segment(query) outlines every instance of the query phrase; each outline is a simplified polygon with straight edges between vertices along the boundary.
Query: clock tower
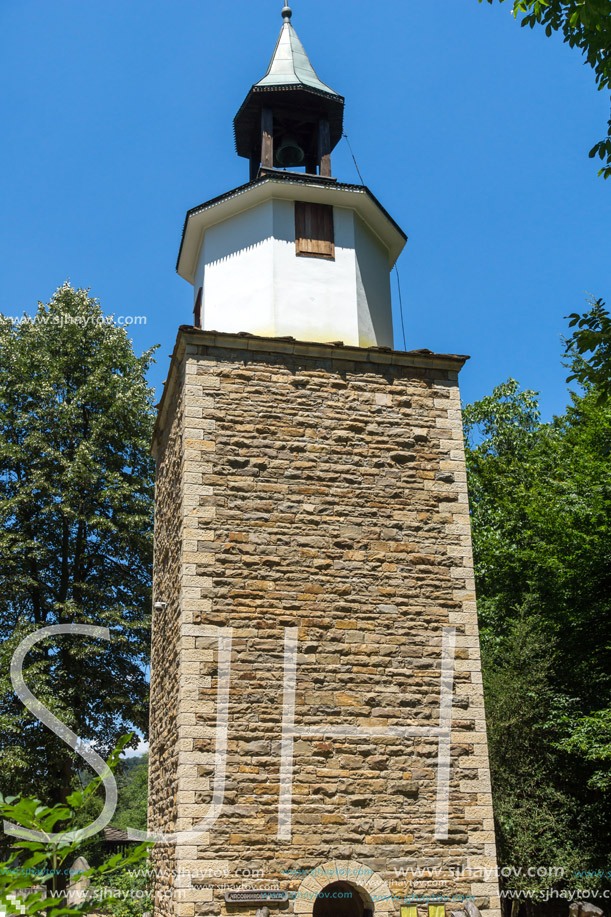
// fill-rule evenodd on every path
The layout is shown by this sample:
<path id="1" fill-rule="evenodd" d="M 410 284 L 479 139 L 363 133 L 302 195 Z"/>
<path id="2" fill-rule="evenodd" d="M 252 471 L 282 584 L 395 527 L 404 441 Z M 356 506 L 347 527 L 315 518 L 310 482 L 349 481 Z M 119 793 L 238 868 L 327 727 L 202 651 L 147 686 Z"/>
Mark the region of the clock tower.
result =
<path id="1" fill-rule="evenodd" d="M 497 917 L 499 902 L 458 377 L 466 356 L 394 349 L 389 276 L 407 236 L 369 189 L 334 177 L 331 156 L 343 133 L 344 98 L 319 79 L 293 27 L 291 9 L 284 6 L 282 29 L 266 75 L 252 86 L 235 118 L 236 151 L 249 163 L 248 182 L 187 212 L 176 270 L 193 287 L 193 321 L 179 328 L 153 438 L 157 467 L 151 693 L 149 830 L 155 839 L 157 917 L 304 915 L 308 917 L 439 917 L 454 910 Z"/>

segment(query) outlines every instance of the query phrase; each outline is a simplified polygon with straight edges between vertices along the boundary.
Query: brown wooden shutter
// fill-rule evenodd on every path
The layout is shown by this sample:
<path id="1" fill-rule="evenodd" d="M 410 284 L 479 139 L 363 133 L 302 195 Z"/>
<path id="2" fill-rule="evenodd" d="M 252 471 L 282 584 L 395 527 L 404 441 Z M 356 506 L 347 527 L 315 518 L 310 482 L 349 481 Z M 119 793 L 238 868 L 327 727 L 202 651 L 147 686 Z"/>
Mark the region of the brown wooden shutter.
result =
<path id="1" fill-rule="evenodd" d="M 297 255 L 334 259 L 335 255 L 334 224 L 333 206 L 301 202 L 295 202 L 295 213 L 296 251 Z"/>

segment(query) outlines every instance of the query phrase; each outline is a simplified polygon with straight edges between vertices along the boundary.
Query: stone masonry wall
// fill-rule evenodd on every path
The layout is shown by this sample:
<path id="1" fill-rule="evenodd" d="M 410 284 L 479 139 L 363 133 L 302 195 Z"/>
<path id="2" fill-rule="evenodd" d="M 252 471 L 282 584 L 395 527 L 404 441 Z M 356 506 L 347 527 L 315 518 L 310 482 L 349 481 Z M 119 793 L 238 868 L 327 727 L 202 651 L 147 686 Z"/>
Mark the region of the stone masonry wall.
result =
<path id="1" fill-rule="evenodd" d="M 182 499 L 184 468 L 183 434 L 184 390 L 180 384 L 172 394 L 169 423 L 162 433 L 157 463 L 156 489 L 153 600 L 167 603 L 163 609 L 153 608 L 151 658 L 149 800 L 148 826 L 150 831 L 159 832 L 172 831 L 176 825 L 178 793 L 179 667 L 183 535 L 182 516 Z M 161 917 L 170 917 L 174 914 L 173 891 L 176 866 L 175 848 L 171 845 L 153 847 L 152 862 L 158 873 L 156 888 L 156 913 Z"/>
<path id="2" fill-rule="evenodd" d="M 208 832 L 156 854 L 158 864 L 174 850 L 178 870 L 172 907 L 177 917 L 255 912 L 256 904 L 228 912 L 223 887 L 258 884 L 247 877 L 254 871 L 269 885 L 296 893 L 306 875 L 323 863 L 361 862 L 395 897 L 383 907 L 398 914 L 399 899 L 419 896 L 422 917 L 430 894 L 471 895 L 486 915 L 498 913 L 498 885 L 476 873 L 496 865 L 457 371 L 461 359 L 404 354 L 181 331 L 156 437 L 159 466 L 155 598 L 169 603 L 164 615 L 155 617 L 153 638 L 151 824 L 187 830 L 209 815 Z M 443 627 L 456 629 L 448 837 L 435 839 L 439 739 L 424 732 L 439 723 Z M 285 635 L 290 628 L 298 628 L 295 710 L 295 736 L 290 839 L 278 839 Z M 223 808 L 210 815 L 215 772 L 219 628 L 233 629 Z M 313 902 L 299 897 L 289 906 L 296 913 L 311 913 Z M 342 737 L 323 734 L 341 725 L 361 733 Z M 412 736 L 392 734 L 392 727 L 415 727 Z M 176 570 L 177 550 L 182 551 L 179 597 Z M 315 892 L 327 882 L 308 879 Z"/>

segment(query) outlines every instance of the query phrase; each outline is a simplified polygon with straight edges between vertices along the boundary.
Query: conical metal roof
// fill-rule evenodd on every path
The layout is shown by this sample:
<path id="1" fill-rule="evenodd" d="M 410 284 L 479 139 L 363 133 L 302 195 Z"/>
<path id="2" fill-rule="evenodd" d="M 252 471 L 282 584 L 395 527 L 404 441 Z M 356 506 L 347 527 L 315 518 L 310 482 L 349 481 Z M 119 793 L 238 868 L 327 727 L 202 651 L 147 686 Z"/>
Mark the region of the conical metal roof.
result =
<path id="1" fill-rule="evenodd" d="M 266 107 L 271 109 L 286 121 L 291 118 L 311 122 L 313 132 L 322 116 L 329 121 L 332 150 L 340 140 L 343 129 L 344 98 L 319 79 L 291 23 L 292 10 L 286 3 L 282 12 L 284 23 L 265 77 L 253 85 L 234 120 L 234 126 L 237 154 L 249 159 L 261 143 L 261 110 Z"/>
<path id="2" fill-rule="evenodd" d="M 289 7 L 285 6 L 283 11 L 284 23 L 279 36 L 275 50 L 265 77 L 252 88 L 258 89 L 288 87 L 302 87 L 325 93 L 341 99 L 342 97 L 319 79 L 297 34 L 290 21 L 292 13 Z"/>

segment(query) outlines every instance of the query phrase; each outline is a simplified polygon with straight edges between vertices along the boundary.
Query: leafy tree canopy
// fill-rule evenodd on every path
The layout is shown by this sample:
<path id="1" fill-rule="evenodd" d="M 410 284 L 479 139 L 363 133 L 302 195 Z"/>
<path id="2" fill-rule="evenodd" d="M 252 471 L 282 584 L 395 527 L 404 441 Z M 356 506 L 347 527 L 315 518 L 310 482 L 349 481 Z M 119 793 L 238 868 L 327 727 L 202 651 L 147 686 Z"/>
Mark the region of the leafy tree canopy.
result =
<path id="1" fill-rule="evenodd" d="M 56 291 L 48 304 L 39 303 L 36 315 L 16 323 L 0 317 L 0 591 L 3 600 L 0 609 L 0 779 L 2 791 L 44 793 L 51 800 L 63 801 L 71 789 L 75 769 L 83 765 L 56 736 L 25 710 L 15 695 L 9 677 L 9 664 L 16 647 L 27 636 L 48 625 L 79 623 L 110 628 L 111 642 L 86 637 L 64 636 L 46 639 L 31 650 L 24 663 L 24 682 L 48 709 L 105 757 L 121 734 L 134 727 L 145 735 L 147 722 L 145 666 L 148 660 L 153 503 L 153 466 L 149 451 L 153 419 L 153 395 L 145 380 L 153 351 L 137 356 L 124 329 L 114 324 L 85 290 L 75 290 L 67 282 Z"/>
<path id="2" fill-rule="evenodd" d="M 596 389 L 574 396 L 564 416 L 542 424 L 536 394 L 509 380 L 487 397 L 465 408 L 466 451 L 473 529 L 475 566 L 481 631 L 495 811 L 501 863 L 524 868 L 541 863 L 566 869 L 563 885 L 581 887 L 574 874 L 581 870 L 610 870 L 611 783 L 606 779 L 611 755 L 611 408 L 600 403 Z M 512 883 L 533 885 L 534 880 L 516 877 Z"/>
<path id="3" fill-rule="evenodd" d="M 542 26 L 549 37 L 554 32 L 559 32 L 570 46 L 580 49 L 587 63 L 593 68 L 597 85 L 600 90 L 611 90 L 611 0 L 513 0 L 513 11 L 516 18 L 520 17 L 522 26 L 534 27 Z M 611 175 L 611 123 L 610 119 L 607 137 L 595 145 L 590 152 L 590 158 L 598 157 L 604 164 L 599 174 L 607 178 Z M 491 5 L 495 0 L 487 0 Z"/>
<path id="4" fill-rule="evenodd" d="M 603 402 L 611 399 L 611 318 L 603 300 L 599 299 L 590 303 L 591 308 L 583 315 L 575 313 L 569 316 L 569 327 L 574 329 L 572 336 L 566 342 L 566 354 L 572 358 L 571 374 L 567 379 L 567 383 L 576 380 L 584 387 L 594 386 L 599 391 L 599 401 Z"/>

